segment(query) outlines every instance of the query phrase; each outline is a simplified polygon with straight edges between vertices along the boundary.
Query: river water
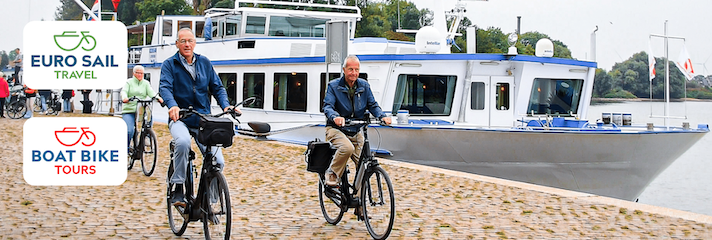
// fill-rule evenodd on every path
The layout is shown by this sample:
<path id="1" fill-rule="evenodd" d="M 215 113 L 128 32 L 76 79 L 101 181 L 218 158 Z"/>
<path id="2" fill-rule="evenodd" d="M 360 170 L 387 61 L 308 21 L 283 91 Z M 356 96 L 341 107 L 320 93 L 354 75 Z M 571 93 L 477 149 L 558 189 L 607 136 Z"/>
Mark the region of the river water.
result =
<path id="1" fill-rule="evenodd" d="M 639 203 L 652 205 L 698 213 L 712 216 L 712 204 L 708 204 L 712 199 L 712 153 L 709 149 L 712 145 L 712 134 L 708 133 L 655 179 L 644 191 L 639 197 Z M 589 110 L 588 120 L 592 122 L 601 118 L 601 112 L 621 112 L 632 113 L 632 120 L 634 125 L 652 123 L 658 126 L 664 125 L 664 119 L 649 116 L 663 116 L 665 103 L 661 102 L 625 102 L 621 103 L 609 103 L 592 105 Z M 669 115 L 677 117 L 687 117 L 687 119 L 668 119 L 668 126 L 682 126 L 682 122 L 689 122 L 691 127 L 695 128 L 700 124 L 712 124 L 712 102 L 672 102 L 670 106 Z"/>

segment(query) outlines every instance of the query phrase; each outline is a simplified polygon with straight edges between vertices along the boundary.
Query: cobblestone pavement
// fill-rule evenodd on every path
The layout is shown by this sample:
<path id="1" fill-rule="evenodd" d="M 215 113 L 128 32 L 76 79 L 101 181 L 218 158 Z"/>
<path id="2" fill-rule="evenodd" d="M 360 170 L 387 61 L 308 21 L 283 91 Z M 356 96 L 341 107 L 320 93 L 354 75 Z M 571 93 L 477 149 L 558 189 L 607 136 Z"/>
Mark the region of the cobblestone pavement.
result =
<path id="1" fill-rule="evenodd" d="M 647 238 L 712 239 L 712 221 L 706 216 L 628 202 L 588 196 L 564 191 L 559 194 L 533 185 L 519 184 L 473 175 L 383 160 L 383 164 L 394 183 L 397 213 L 391 239 L 612 239 Z M 25 121 L 0 118 L 1 147 L 0 162 L 0 176 L 4 182 L 0 186 L 0 238 L 5 239 L 196 239 L 203 238 L 201 222 L 192 222 L 183 236 L 175 236 L 168 226 L 166 213 L 165 182 L 168 160 L 167 145 L 170 135 L 165 124 L 157 123 L 155 127 L 161 148 L 156 172 L 150 177 L 143 176 L 138 165 L 129 171 L 126 182 L 119 186 L 31 186 L 24 182 L 22 171 L 22 127 Z M 272 142 L 259 142 L 246 137 L 236 137 L 235 145 L 225 150 L 226 164 L 225 174 L 230 187 L 233 210 L 232 239 L 369 239 L 365 225 L 349 212 L 337 226 L 326 223 L 319 208 L 317 178 L 315 174 L 306 172 L 302 154 L 306 147 Z M 90 116 L 76 114 L 62 116 Z"/>

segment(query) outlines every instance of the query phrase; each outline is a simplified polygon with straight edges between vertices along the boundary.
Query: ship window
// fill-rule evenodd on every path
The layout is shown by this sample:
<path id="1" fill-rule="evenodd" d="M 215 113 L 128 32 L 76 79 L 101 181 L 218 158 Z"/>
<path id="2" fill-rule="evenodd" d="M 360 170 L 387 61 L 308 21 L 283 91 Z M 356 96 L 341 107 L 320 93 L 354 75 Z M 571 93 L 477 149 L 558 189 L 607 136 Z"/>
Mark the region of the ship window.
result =
<path id="1" fill-rule="evenodd" d="M 163 36 L 168 36 L 168 37 L 172 36 L 172 20 L 163 20 Z"/>
<path id="2" fill-rule="evenodd" d="M 321 85 L 320 86 L 320 100 L 319 104 L 320 108 L 320 112 L 323 112 L 323 104 L 327 87 L 328 83 L 331 81 L 340 77 L 340 73 L 329 73 L 329 78 L 327 79 L 325 78 L 326 74 L 327 73 L 321 73 L 320 78 Z"/>
<path id="3" fill-rule="evenodd" d="M 307 87 L 307 73 L 274 73 L 273 110 L 306 111 Z"/>
<path id="4" fill-rule="evenodd" d="M 241 20 L 241 16 L 239 15 L 231 15 L 226 18 L 225 34 L 226 36 L 230 36 L 239 35 L 240 33 Z"/>
<path id="5" fill-rule="evenodd" d="M 212 22 L 213 27 L 212 28 L 212 37 L 215 38 L 222 38 L 223 36 L 223 31 L 224 27 L 225 19 L 221 17 L 222 18 L 213 19 Z"/>
<path id="6" fill-rule="evenodd" d="M 496 87 L 496 110 L 509 110 L 510 102 L 509 104 L 510 94 L 510 87 L 509 83 L 497 83 Z"/>
<path id="7" fill-rule="evenodd" d="M 230 105 L 235 105 L 236 103 L 236 86 L 237 74 L 235 73 L 220 73 L 218 74 L 222 82 L 223 86 L 225 86 L 228 98 Z"/>
<path id="8" fill-rule="evenodd" d="M 263 109 L 264 89 L 264 85 L 265 73 L 244 73 L 243 77 L 243 98 L 245 99 L 251 97 L 257 97 L 257 101 L 253 105 L 249 106 L 243 106 L 250 108 L 256 108 Z"/>
<path id="9" fill-rule="evenodd" d="M 151 80 L 151 74 L 149 73 L 144 73 L 144 79 L 148 81 L 150 84 Z"/>
<path id="10" fill-rule="evenodd" d="M 204 28 L 205 22 L 203 21 L 197 21 L 196 24 L 196 31 L 195 33 L 197 38 L 203 38 L 204 36 Z"/>
<path id="11" fill-rule="evenodd" d="M 483 82 L 472 82 L 471 87 L 471 109 L 474 110 L 484 110 L 485 106 L 486 93 L 485 90 L 485 83 Z"/>
<path id="12" fill-rule="evenodd" d="M 185 28 L 191 29 L 192 31 L 192 21 L 178 21 L 178 28 L 179 30 Z"/>
<path id="13" fill-rule="evenodd" d="M 324 35 L 326 19 L 304 18 L 298 17 L 270 16 L 269 36 L 277 36 L 300 37 L 323 37 Z"/>
<path id="14" fill-rule="evenodd" d="M 583 79 L 548 79 L 536 78 L 534 80 L 527 112 L 529 114 L 542 114 L 568 116 L 578 113 L 578 107 L 583 86 Z"/>
<path id="15" fill-rule="evenodd" d="M 258 16 L 247 16 L 245 33 L 250 34 L 264 34 L 265 32 L 266 17 Z"/>
<path id="16" fill-rule="evenodd" d="M 396 112 L 399 110 L 408 110 L 411 115 L 450 115 L 457 77 L 455 76 L 433 75 L 399 75 L 392 112 Z"/>

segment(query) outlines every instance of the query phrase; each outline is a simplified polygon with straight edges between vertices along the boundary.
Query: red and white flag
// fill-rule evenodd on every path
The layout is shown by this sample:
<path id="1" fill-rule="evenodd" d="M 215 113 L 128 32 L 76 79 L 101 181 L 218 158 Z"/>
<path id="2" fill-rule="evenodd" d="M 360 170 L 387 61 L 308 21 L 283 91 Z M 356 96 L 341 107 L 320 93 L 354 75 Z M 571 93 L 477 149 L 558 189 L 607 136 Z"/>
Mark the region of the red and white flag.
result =
<path id="1" fill-rule="evenodd" d="M 687 79 L 688 81 L 692 79 L 694 77 L 695 73 L 692 64 L 691 60 L 685 46 L 683 46 L 683 47 L 680 54 L 678 59 L 675 63 L 678 68 L 683 74 Z"/>
<path id="2" fill-rule="evenodd" d="M 95 0 L 94 3 L 94 4 L 91 9 L 91 10 L 94 14 L 98 16 L 99 14 L 100 9 L 100 5 L 99 0 Z M 89 14 L 88 21 L 95 21 L 97 20 L 90 16 Z"/>
<path id="3" fill-rule="evenodd" d="M 649 81 L 652 81 L 656 74 L 655 68 L 656 62 L 655 57 L 654 57 L 650 43 L 649 44 L 648 57 L 649 75 Z"/>

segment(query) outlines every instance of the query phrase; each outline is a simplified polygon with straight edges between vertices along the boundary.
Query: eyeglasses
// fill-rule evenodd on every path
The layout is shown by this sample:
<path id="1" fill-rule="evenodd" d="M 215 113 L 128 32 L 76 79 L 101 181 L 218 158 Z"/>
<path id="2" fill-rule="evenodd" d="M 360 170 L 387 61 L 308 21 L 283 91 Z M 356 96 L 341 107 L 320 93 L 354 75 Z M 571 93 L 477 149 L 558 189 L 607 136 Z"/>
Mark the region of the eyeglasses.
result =
<path id="1" fill-rule="evenodd" d="M 182 44 L 185 44 L 187 41 L 187 43 L 191 43 L 191 44 L 196 42 L 196 40 L 194 39 L 180 39 L 178 42 Z"/>

